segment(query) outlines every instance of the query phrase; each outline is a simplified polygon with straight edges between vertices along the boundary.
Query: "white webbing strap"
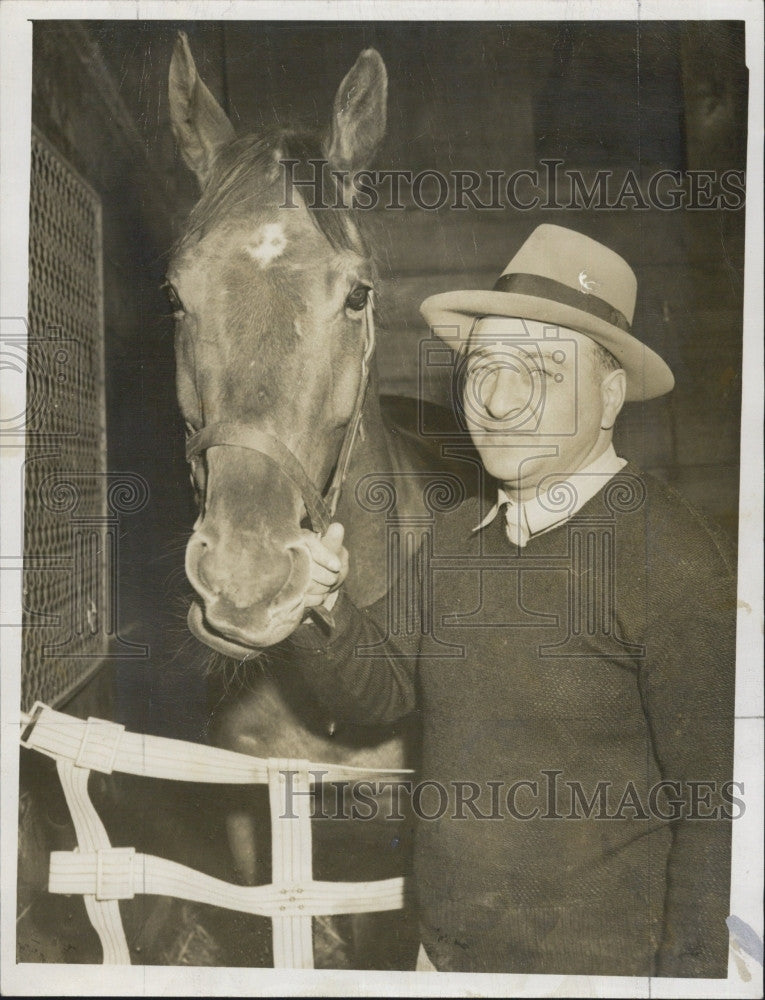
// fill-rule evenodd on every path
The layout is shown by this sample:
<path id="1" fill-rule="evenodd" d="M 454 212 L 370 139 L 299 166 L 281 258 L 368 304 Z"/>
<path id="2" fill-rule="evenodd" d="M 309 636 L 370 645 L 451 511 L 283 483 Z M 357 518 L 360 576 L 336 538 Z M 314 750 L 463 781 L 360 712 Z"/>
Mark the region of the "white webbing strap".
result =
<path id="1" fill-rule="evenodd" d="M 403 878 L 363 882 L 313 882 L 311 818 L 315 784 L 377 775 L 391 777 L 413 773 L 402 769 L 383 769 L 317 764 L 291 759 L 263 759 L 188 742 L 126 732 L 121 725 L 93 718 L 83 721 L 38 703 L 24 720 L 21 744 L 54 758 L 77 836 L 77 851 L 51 853 L 49 890 L 55 893 L 82 893 L 90 920 L 102 943 L 105 964 L 130 964 L 130 957 L 117 900 L 132 898 L 136 893 L 166 895 L 268 917 L 272 919 L 274 968 L 313 968 L 312 916 L 400 909 L 404 905 L 405 883 Z M 272 838 L 272 884 L 254 887 L 233 885 L 164 859 L 136 853 L 133 848 L 114 848 L 87 792 L 90 770 L 123 772 L 148 777 L 216 783 L 268 783 Z"/>
<path id="2" fill-rule="evenodd" d="M 114 771 L 151 778 L 225 784 L 266 784 L 269 779 L 268 761 L 237 752 L 184 741 L 126 731 L 123 725 L 94 718 L 83 720 L 54 710 L 39 702 L 32 709 L 30 721 L 21 743 L 57 760 L 69 760 L 80 767 L 110 773 Z M 307 762 L 310 780 L 329 782 L 368 776 L 370 768 Z M 401 776 L 413 773 L 405 769 L 380 769 L 373 772 L 380 776 Z"/>
<path id="3" fill-rule="evenodd" d="M 68 760 L 59 760 L 56 766 L 75 830 L 80 852 L 95 852 L 98 859 L 105 849 L 111 849 L 108 835 L 89 797 L 87 786 L 90 770 L 78 767 Z M 83 892 L 84 903 L 90 920 L 100 939 L 103 951 L 103 964 L 130 964 L 130 955 L 116 897 L 107 895 L 99 896 L 95 890 Z"/>
<path id="4" fill-rule="evenodd" d="M 64 714 L 38 703 L 32 711 L 33 726 L 21 743 L 58 760 L 68 760 L 82 767 L 109 773 L 116 771 L 145 777 L 217 783 L 266 783 L 268 770 L 261 759 L 211 747 L 177 740 L 128 732 L 121 725 L 93 718 L 86 721 Z"/>
<path id="5" fill-rule="evenodd" d="M 307 760 L 273 758 L 268 761 L 268 783 L 272 839 L 272 883 L 284 900 L 273 917 L 273 956 L 274 968 L 313 969 L 312 918 L 298 898 L 312 886 L 312 834 L 310 821 L 312 796 Z M 286 912 L 289 904 L 297 905 L 298 911 Z"/>
<path id="6" fill-rule="evenodd" d="M 307 881 L 298 885 L 273 884 L 257 886 L 235 885 L 159 857 L 137 853 L 131 848 L 107 848 L 94 851 L 51 852 L 49 890 L 57 894 L 89 894 L 100 900 L 131 899 L 137 894 L 169 896 L 269 918 L 306 917 L 347 913 L 351 905 L 353 912 L 375 912 L 402 908 L 404 900 L 404 881 L 401 877 L 373 882 L 331 882 Z"/>

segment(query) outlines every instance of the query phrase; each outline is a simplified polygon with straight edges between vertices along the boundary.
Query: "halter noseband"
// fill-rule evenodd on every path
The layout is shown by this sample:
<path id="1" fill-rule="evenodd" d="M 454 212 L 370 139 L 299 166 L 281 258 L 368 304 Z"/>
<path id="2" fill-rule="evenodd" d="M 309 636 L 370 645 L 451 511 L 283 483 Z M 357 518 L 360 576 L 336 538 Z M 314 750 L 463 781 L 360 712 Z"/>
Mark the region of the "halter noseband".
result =
<path id="1" fill-rule="evenodd" d="M 296 456 L 278 438 L 253 426 L 229 422 L 219 422 L 204 427 L 189 437 L 186 442 L 186 458 L 192 465 L 203 451 L 215 446 L 226 446 L 244 448 L 260 454 L 272 461 L 300 492 L 313 530 L 325 533 L 334 516 L 342 487 L 345 480 L 354 443 L 358 433 L 369 379 L 369 366 L 375 343 L 371 292 L 365 307 L 366 342 L 361 364 L 361 376 L 352 414 L 346 430 L 331 482 L 324 497 L 313 482 Z"/>

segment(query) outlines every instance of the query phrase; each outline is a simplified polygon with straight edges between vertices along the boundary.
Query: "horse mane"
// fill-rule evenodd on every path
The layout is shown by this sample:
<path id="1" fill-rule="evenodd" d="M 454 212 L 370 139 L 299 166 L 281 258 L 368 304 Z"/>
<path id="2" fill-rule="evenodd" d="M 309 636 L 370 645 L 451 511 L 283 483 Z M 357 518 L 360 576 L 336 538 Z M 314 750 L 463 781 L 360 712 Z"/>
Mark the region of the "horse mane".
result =
<path id="1" fill-rule="evenodd" d="M 302 199 L 313 222 L 334 249 L 346 249 L 369 256 L 366 243 L 359 229 L 351 220 L 351 210 L 342 207 L 337 179 L 332 176 L 318 136 L 315 131 L 283 128 L 273 128 L 257 134 L 248 134 L 235 139 L 220 151 L 212 173 L 189 217 L 187 227 L 176 248 L 178 250 L 201 238 L 213 222 L 240 216 L 246 204 L 262 202 L 264 193 L 273 189 L 275 165 L 281 160 L 297 160 L 299 164 L 294 175 L 298 179 L 316 176 L 316 171 L 309 161 L 323 161 L 326 167 L 321 171 L 320 198 L 317 205 L 312 200 Z M 261 188 L 254 182 L 257 176 L 268 178 L 266 184 Z M 295 191 L 292 198 L 301 196 Z"/>

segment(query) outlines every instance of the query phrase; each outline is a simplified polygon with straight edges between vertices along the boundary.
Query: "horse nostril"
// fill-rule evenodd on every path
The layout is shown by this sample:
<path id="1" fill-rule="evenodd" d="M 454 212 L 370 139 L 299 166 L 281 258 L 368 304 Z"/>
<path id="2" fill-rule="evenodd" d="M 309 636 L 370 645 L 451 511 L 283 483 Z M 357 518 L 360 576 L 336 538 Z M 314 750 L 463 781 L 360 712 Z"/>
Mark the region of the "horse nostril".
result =
<path id="1" fill-rule="evenodd" d="M 308 583 L 310 576 L 310 557 L 308 551 L 303 543 L 297 543 L 286 546 L 286 551 L 290 559 L 289 573 L 276 597 L 279 600 L 288 603 L 298 595 L 302 595 Z"/>
<path id="2" fill-rule="evenodd" d="M 216 587 L 214 582 L 206 578 L 204 567 L 205 556 L 209 553 L 209 545 L 205 537 L 195 532 L 189 540 L 186 550 L 186 574 L 189 581 L 197 592 L 204 598 L 215 596 L 220 592 L 220 586 Z"/>
<path id="3" fill-rule="evenodd" d="M 188 542 L 186 550 L 186 574 L 190 583 L 204 604 L 208 618 L 212 614 L 219 621 L 233 622 L 244 613 L 263 612 L 282 600 L 283 592 L 291 599 L 295 593 L 301 594 L 307 583 L 310 564 L 307 553 L 301 550 L 294 554 L 287 548 L 265 546 L 257 549 L 247 548 L 246 541 L 238 535 L 219 537 L 216 532 L 194 532 Z"/>

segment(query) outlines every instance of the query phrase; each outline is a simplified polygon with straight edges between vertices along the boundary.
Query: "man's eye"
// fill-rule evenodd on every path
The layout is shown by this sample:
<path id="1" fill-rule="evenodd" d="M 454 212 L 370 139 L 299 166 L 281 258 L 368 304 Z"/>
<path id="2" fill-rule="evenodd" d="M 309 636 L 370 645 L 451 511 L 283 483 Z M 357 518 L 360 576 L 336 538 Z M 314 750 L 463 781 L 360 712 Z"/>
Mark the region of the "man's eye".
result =
<path id="1" fill-rule="evenodd" d="M 478 362 L 471 366 L 469 370 L 469 374 L 474 377 L 481 376 L 488 376 L 498 371 L 502 366 L 496 362 L 486 361 L 484 362 Z"/>
<path id="2" fill-rule="evenodd" d="M 345 302 L 346 308 L 357 312 L 363 310 L 367 303 L 371 289 L 367 286 L 361 285 L 353 289 L 348 295 Z"/>
<path id="3" fill-rule="evenodd" d="M 469 374 L 474 374 L 487 370 L 491 365 L 493 363 L 485 360 L 476 360 L 474 361 L 470 361 L 468 365 L 468 370 Z"/>
<path id="4" fill-rule="evenodd" d="M 162 288 L 165 292 L 171 308 L 174 313 L 181 313 L 185 311 L 182 303 L 175 287 L 169 282 L 165 282 L 162 286 Z"/>

